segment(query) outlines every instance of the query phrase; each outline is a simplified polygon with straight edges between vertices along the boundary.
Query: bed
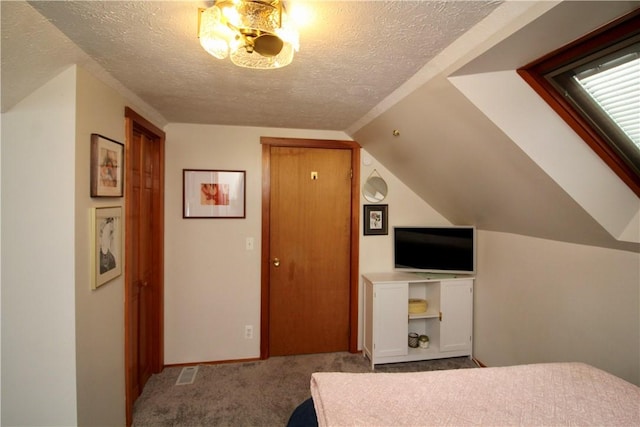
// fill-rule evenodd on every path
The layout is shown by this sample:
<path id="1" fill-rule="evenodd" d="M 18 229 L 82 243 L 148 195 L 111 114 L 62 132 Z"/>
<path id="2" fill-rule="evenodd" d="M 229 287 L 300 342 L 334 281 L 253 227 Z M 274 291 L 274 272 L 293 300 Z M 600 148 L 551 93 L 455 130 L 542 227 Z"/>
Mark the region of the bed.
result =
<path id="1" fill-rule="evenodd" d="M 640 426 L 640 388 L 604 371 L 582 363 L 547 363 L 507 367 L 404 373 L 313 373 L 311 380 L 311 398 L 300 405 L 291 416 L 288 426 L 397 426 L 402 425 L 457 426 L 509 426 L 513 425 L 542 426 L 572 425 L 577 426 Z"/>

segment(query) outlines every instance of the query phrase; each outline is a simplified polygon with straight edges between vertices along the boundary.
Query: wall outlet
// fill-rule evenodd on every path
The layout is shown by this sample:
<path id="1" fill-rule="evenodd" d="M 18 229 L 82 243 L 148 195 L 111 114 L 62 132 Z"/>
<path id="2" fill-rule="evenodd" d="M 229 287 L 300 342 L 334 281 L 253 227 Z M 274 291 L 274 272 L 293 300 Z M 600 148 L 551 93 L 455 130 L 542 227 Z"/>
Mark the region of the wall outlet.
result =
<path id="1" fill-rule="evenodd" d="M 245 325 L 245 339 L 253 339 L 253 326 L 251 325 Z"/>

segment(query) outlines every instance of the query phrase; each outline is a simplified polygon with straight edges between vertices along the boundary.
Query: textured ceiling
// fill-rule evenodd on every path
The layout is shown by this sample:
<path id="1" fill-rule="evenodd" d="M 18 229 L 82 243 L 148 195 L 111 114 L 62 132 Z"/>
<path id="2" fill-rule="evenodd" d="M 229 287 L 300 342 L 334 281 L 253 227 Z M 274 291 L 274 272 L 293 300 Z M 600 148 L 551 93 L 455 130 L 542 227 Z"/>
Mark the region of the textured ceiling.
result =
<path id="1" fill-rule="evenodd" d="M 200 47 L 197 37 L 197 9 L 213 4 L 205 1 L 34 1 L 28 3 L 127 88 L 160 113 L 167 122 L 203 123 L 334 130 L 345 130 L 391 93 L 452 42 L 493 11 L 501 1 L 314 1 L 302 2 L 312 13 L 312 24 L 300 30 L 301 48 L 290 66 L 276 70 L 252 70 L 240 68 L 210 56 Z M 38 60 L 21 54 L 21 49 L 13 49 L 17 57 L 3 59 L 3 71 L 8 62 Z M 3 85 L 3 111 L 10 107 L 8 99 L 17 99 L 27 94 L 6 93 Z M 2 25 L 18 25 L 19 15 L 2 13 Z M 6 38 L 3 29 L 3 47 L 20 41 Z M 21 70 L 36 68 L 22 65 Z"/>
<path id="2" fill-rule="evenodd" d="M 8 111 L 18 102 L 72 64 L 78 64 L 123 93 L 138 111 L 161 127 L 172 122 L 311 129 L 344 130 L 381 163 L 453 224 L 476 224 L 478 228 L 639 252 L 640 245 L 617 241 L 530 158 L 449 82 L 448 75 L 464 73 L 475 74 L 516 68 L 638 6 L 639 1 L 549 1 L 496 2 L 368 1 L 304 1 L 314 11 L 314 24 L 301 30 L 301 49 L 291 65 L 279 70 L 246 70 L 211 57 L 200 47 L 196 36 L 197 8 L 209 6 L 210 2 L 137 1 L 127 2 L 106 1 L 50 2 L 0 1 L 2 25 L 2 112 Z M 392 129 L 400 129 L 400 138 L 392 137 Z"/>

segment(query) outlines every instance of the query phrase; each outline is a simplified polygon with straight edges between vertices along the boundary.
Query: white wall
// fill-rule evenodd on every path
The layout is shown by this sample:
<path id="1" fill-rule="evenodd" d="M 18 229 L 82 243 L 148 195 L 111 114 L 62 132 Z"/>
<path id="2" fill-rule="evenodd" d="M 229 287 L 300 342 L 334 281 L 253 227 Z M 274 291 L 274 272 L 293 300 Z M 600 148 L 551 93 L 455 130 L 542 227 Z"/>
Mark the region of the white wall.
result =
<path id="1" fill-rule="evenodd" d="M 90 215 L 92 207 L 115 206 L 124 206 L 124 198 L 91 199 L 89 190 L 90 174 L 89 162 L 91 133 L 97 133 L 125 144 L 124 109 L 127 102 L 113 90 L 79 67 L 77 77 L 76 139 L 75 222 L 75 289 L 78 420 L 79 425 L 87 426 L 124 425 L 126 421 L 125 409 L 124 316 L 124 274 L 95 290 L 91 289 L 90 257 L 91 253 Z"/>
<path id="2" fill-rule="evenodd" d="M 74 66 L 66 70 L 2 115 L 2 279 L 2 425 L 73 425 L 77 424 L 74 283 L 74 244 L 75 134 L 75 97 L 76 71 Z"/>
<path id="3" fill-rule="evenodd" d="M 478 270 L 475 291 L 474 356 L 489 366 L 496 366 L 555 361 L 581 361 L 598 367 L 636 384 L 640 384 L 640 256 L 636 253 L 551 241 L 510 234 L 479 231 Z"/>

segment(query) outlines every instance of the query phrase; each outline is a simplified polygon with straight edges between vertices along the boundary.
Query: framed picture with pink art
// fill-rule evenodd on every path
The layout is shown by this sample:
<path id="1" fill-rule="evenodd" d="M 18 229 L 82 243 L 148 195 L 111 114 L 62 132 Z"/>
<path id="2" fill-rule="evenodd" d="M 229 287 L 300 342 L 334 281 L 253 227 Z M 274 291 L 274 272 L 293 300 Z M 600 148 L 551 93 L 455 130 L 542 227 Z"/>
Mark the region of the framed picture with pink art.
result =
<path id="1" fill-rule="evenodd" d="M 183 218 L 245 218 L 246 188 L 245 171 L 223 170 L 183 169 Z"/>
<path id="2" fill-rule="evenodd" d="M 91 135 L 91 144 L 90 197 L 123 197 L 123 176 L 124 154 L 124 145 L 116 141 L 95 133 Z"/>
<path id="3" fill-rule="evenodd" d="M 111 207 L 97 207 L 92 209 L 92 259 L 91 263 L 92 277 L 91 285 L 94 290 L 122 274 L 122 207 L 118 206 Z"/>

